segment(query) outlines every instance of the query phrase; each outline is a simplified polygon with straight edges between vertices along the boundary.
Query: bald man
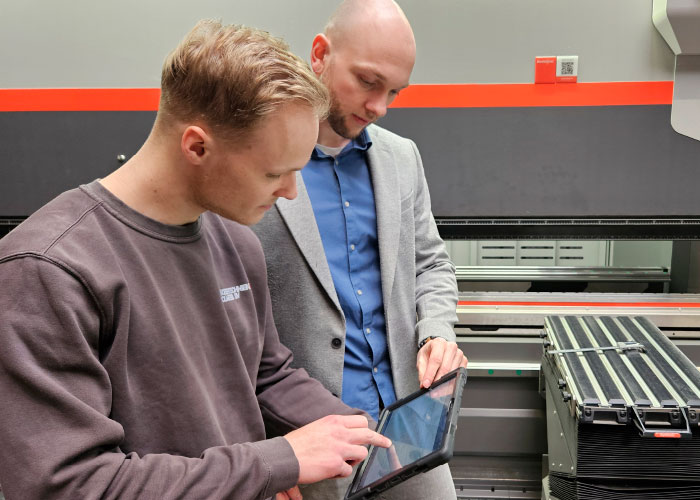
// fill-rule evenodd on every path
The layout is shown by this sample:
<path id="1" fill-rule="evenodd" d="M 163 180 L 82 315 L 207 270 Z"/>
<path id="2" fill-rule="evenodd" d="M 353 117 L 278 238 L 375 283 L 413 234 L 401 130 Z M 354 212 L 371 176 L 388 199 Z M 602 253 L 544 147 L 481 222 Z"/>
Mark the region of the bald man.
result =
<path id="1" fill-rule="evenodd" d="M 350 406 L 362 408 L 376 419 L 383 408 L 454 369 L 468 362 L 456 343 L 453 328 L 456 318 L 457 289 L 454 270 L 435 225 L 421 159 L 414 143 L 372 124 L 387 113 L 387 106 L 408 84 L 415 60 L 416 46 L 410 24 L 397 4 L 389 0 L 344 1 L 332 16 L 323 32 L 312 40 L 311 67 L 331 92 L 331 113 L 320 123 L 317 144 L 307 165 L 297 177 L 298 197 L 293 200 L 280 199 L 255 228 L 265 250 L 276 325 L 282 340 L 293 352 L 295 361 Z M 444 466 L 389 490 L 383 498 L 412 499 L 455 499 L 455 490 L 448 467 Z M 306 499 L 342 498 L 348 481 L 328 481 L 302 490 Z"/>

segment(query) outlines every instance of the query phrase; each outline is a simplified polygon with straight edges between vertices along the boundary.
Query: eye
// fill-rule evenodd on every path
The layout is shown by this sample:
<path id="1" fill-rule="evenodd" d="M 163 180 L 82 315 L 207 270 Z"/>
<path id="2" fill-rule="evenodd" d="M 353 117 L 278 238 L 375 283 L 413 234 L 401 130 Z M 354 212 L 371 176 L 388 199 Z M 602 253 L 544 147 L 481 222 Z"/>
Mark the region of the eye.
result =
<path id="1" fill-rule="evenodd" d="M 267 173 L 266 176 L 267 178 L 274 179 L 278 179 L 282 176 L 279 174 L 277 174 Z"/>
<path id="2" fill-rule="evenodd" d="M 358 75 L 358 80 L 360 81 L 362 85 L 369 88 L 373 86 L 374 84 L 375 83 L 370 80 L 369 80 L 365 77 L 360 75 L 359 77 Z"/>

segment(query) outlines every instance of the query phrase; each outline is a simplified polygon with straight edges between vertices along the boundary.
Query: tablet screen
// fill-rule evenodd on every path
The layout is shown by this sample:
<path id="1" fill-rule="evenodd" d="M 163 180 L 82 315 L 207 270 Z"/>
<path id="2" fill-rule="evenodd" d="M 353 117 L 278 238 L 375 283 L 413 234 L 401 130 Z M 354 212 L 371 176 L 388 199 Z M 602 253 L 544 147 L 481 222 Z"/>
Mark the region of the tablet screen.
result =
<path id="1" fill-rule="evenodd" d="M 449 425 L 447 420 L 453 397 L 457 377 L 452 377 L 450 380 L 392 410 L 386 412 L 378 427 L 378 431 L 390 439 L 393 446 L 389 448 L 372 447 L 360 480 L 353 490 L 357 491 L 441 449 L 447 436 L 444 426 Z"/>

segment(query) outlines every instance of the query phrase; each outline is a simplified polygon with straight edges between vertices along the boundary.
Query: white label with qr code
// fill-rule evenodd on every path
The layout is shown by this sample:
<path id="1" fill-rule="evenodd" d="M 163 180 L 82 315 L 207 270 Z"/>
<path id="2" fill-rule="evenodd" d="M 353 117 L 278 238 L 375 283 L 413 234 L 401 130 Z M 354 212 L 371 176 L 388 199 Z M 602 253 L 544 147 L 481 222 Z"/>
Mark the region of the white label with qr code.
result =
<path id="1" fill-rule="evenodd" d="M 576 79 L 578 71 L 578 56 L 557 56 L 556 73 L 556 77 L 561 77 L 569 81 L 573 76 L 573 82 Z"/>

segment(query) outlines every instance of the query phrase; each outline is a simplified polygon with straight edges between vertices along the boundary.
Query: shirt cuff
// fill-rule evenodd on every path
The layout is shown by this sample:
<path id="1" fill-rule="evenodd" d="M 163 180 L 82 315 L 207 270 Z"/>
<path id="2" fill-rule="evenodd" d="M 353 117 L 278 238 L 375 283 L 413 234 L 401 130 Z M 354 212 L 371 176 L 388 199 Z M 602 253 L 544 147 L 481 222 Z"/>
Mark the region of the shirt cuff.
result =
<path id="1" fill-rule="evenodd" d="M 283 436 L 252 443 L 268 469 L 269 480 L 263 495 L 263 498 L 273 497 L 276 493 L 290 489 L 298 484 L 300 470 L 298 461 L 290 444 Z"/>

